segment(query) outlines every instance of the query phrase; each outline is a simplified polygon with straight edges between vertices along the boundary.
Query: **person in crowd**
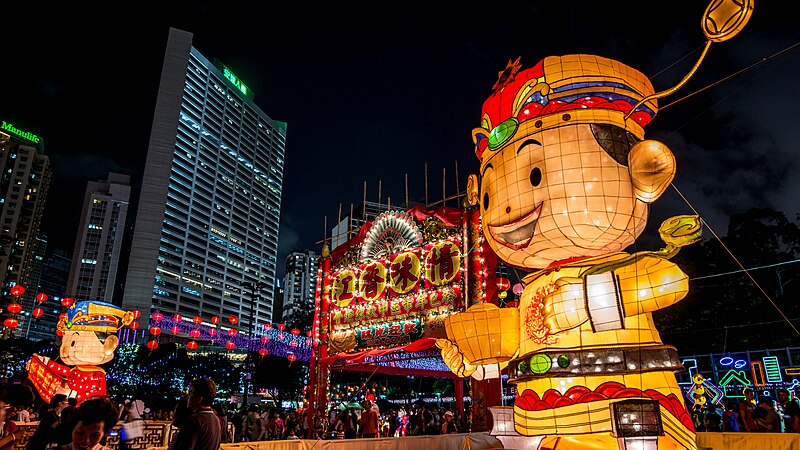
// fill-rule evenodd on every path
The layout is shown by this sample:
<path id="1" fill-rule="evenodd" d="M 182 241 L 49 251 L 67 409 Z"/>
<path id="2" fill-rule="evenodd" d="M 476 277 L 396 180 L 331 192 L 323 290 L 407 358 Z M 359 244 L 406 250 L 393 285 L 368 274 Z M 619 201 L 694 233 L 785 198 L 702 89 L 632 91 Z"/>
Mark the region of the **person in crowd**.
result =
<path id="1" fill-rule="evenodd" d="M 721 427 L 722 419 L 721 415 L 718 413 L 716 408 L 714 404 L 709 402 L 707 405 L 705 414 L 703 418 L 704 431 L 709 432 L 720 432 L 722 431 Z"/>
<path id="2" fill-rule="evenodd" d="M 222 405 L 218 403 L 215 403 L 212 408 L 220 423 L 221 433 L 221 443 L 229 443 L 233 442 L 233 437 L 229 431 L 227 415 Z"/>
<path id="3" fill-rule="evenodd" d="M 738 419 L 738 415 L 736 405 L 733 403 L 729 403 L 727 404 L 723 404 L 724 410 L 722 416 L 723 419 L 721 428 L 723 432 L 736 432 L 740 431 Z"/>
<path id="4" fill-rule="evenodd" d="M 355 412 L 355 408 L 353 406 L 342 411 L 338 416 L 336 420 L 338 427 L 338 423 L 342 423 L 344 434 L 344 439 L 352 439 L 357 436 L 358 426 L 358 418 Z"/>
<path id="5" fill-rule="evenodd" d="M 101 442 L 118 421 L 120 413 L 116 405 L 107 397 L 93 397 L 84 401 L 75 410 L 72 417 L 72 425 L 71 442 L 61 447 L 60 450 L 110 450 L 110 448 L 103 446 Z"/>
<path id="6" fill-rule="evenodd" d="M 279 440 L 284 438 L 285 425 L 280 413 L 276 411 L 272 411 L 268 420 L 267 424 L 268 440 Z"/>
<path id="7" fill-rule="evenodd" d="M 441 426 L 441 434 L 446 434 L 455 433 L 458 431 L 455 424 L 454 417 L 453 413 L 449 410 L 444 413 L 443 418 L 444 419 Z"/>
<path id="8" fill-rule="evenodd" d="M 258 406 L 254 404 L 248 408 L 247 415 L 243 421 L 243 441 L 252 442 L 266 440 L 267 430 L 266 423 L 259 413 Z"/>
<path id="9" fill-rule="evenodd" d="M 765 395 L 760 400 L 756 409 L 753 413 L 753 417 L 758 427 L 758 431 L 764 432 L 777 433 L 783 432 L 783 422 L 779 414 L 776 412 L 774 399 Z"/>
<path id="10" fill-rule="evenodd" d="M 216 396 L 216 385 L 212 379 L 196 379 L 191 384 L 187 401 L 188 408 L 191 412 L 185 423 L 180 429 L 177 435 L 174 450 L 219 450 L 222 432 L 219 420 L 214 413 L 211 406 Z"/>
<path id="11" fill-rule="evenodd" d="M 77 407 L 77 398 L 71 397 L 67 399 L 68 404 L 62 411 L 60 415 L 59 425 L 57 431 L 59 438 L 58 443 L 60 446 L 70 443 L 72 439 L 72 431 L 73 415 Z"/>
<path id="12" fill-rule="evenodd" d="M 12 450 L 17 439 L 19 439 L 22 435 L 23 431 L 19 429 L 14 421 L 8 416 L 7 411 L 11 409 L 9 406 L 7 392 L 5 389 L 0 392 L 0 426 L 3 426 L 0 430 L 0 450 Z"/>
<path id="13" fill-rule="evenodd" d="M 756 407 L 754 390 L 750 388 L 745 388 L 744 390 L 745 398 L 738 406 L 739 427 L 740 431 L 751 432 L 755 432 L 759 431 L 758 426 L 753 417 Z"/>
<path id="14" fill-rule="evenodd" d="M 363 438 L 374 438 L 378 436 L 379 428 L 379 417 L 377 411 L 372 408 L 372 403 L 370 400 L 366 400 L 363 405 L 364 409 L 362 412 L 360 422 L 360 436 Z"/>
<path id="15" fill-rule="evenodd" d="M 777 390 L 778 396 L 778 402 L 784 423 L 784 428 L 785 432 L 794 433 L 800 433 L 800 403 L 798 403 L 797 399 L 791 397 L 788 390 L 784 388 L 781 388 Z"/>
<path id="16" fill-rule="evenodd" d="M 176 405 L 173 410 L 169 411 L 168 416 L 170 417 L 171 425 L 179 430 L 187 424 L 187 420 L 191 413 L 189 409 L 187 398 L 182 398 Z M 174 450 L 177 438 L 177 433 L 173 433 L 169 440 L 168 450 Z"/>
<path id="17" fill-rule="evenodd" d="M 328 422 L 325 411 L 323 407 L 319 407 L 313 415 L 311 420 L 313 421 L 313 439 L 325 439 L 328 428 Z"/>
<path id="18" fill-rule="evenodd" d="M 50 400 L 47 406 L 42 413 L 39 422 L 39 424 L 34 433 L 29 440 L 27 450 L 46 450 L 49 443 L 58 443 L 58 435 L 56 432 L 60 424 L 60 415 L 63 409 L 68 406 L 67 396 L 63 394 L 56 394 Z"/>

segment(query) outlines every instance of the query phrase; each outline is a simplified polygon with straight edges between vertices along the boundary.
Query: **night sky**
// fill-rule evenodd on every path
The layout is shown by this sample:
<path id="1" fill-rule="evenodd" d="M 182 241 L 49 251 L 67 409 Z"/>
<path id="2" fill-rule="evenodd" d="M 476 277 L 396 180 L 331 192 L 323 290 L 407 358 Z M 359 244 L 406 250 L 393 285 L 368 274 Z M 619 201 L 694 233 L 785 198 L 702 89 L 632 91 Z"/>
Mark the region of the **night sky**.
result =
<path id="1" fill-rule="evenodd" d="M 217 2 L 143 2 L 114 13 L 75 4 L 44 7 L 27 1 L 25 6 L 3 7 L 0 118 L 43 137 L 54 173 L 42 230 L 52 245 L 71 254 L 86 181 L 105 179 L 109 170 L 132 175 L 135 192 L 140 186 L 169 26 L 194 33 L 194 46 L 209 59 L 221 59 L 255 94 L 255 103 L 272 118 L 288 124 L 280 234 L 279 275 L 289 248 L 320 249 L 326 219 L 329 230 L 341 215 L 366 197 L 370 201 L 405 203 L 407 175 L 410 200 L 424 200 L 427 165 L 428 200 L 434 202 L 465 187 L 468 174 L 478 171 L 469 133 L 479 122 L 480 107 L 507 61 L 519 57 L 525 69 L 548 55 L 589 53 L 616 59 L 649 75 L 658 92 L 674 86 L 695 62 L 705 41 L 700 26 L 704 2 L 502 2 L 483 8 L 451 8 L 432 2 L 382 2 L 362 7 L 289 3 Z M 756 207 L 773 207 L 794 220 L 798 211 L 800 119 L 800 52 L 791 48 L 800 41 L 800 28 L 781 2 L 758 1 L 748 27 L 732 40 L 712 45 L 706 61 L 685 88 L 658 102 L 661 109 L 645 135 L 666 142 L 677 156 L 678 170 L 674 184 L 716 232 L 725 235 L 729 215 Z M 652 206 L 648 235 L 667 215 L 692 213 L 690 208 L 672 188 Z M 739 71 L 737 75 L 707 90 L 696 92 Z"/>

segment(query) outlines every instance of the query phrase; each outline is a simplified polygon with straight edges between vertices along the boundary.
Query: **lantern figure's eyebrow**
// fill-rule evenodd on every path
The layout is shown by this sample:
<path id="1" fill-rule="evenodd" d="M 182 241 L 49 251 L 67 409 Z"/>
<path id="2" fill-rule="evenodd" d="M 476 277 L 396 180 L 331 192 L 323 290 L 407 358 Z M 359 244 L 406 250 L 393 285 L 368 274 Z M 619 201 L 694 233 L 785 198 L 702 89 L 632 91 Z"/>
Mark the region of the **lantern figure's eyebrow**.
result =
<path id="1" fill-rule="evenodd" d="M 540 147 L 543 145 L 538 140 L 532 139 L 526 139 L 517 149 L 517 154 L 525 147 L 528 145 L 536 145 Z"/>
<path id="2" fill-rule="evenodd" d="M 487 169 L 488 170 L 489 168 L 493 168 L 493 165 L 490 163 L 483 168 L 483 169 L 481 173 L 482 178 L 483 177 Z"/>

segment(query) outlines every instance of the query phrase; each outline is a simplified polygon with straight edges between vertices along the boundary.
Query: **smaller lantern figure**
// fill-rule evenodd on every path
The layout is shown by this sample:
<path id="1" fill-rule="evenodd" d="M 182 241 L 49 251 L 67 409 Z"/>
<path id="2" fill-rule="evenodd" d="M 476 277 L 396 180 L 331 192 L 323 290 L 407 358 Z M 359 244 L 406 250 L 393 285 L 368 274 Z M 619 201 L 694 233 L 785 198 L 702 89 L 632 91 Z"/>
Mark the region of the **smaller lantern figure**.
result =
<path id="1" fill-rule="evenodd" d="M 60 357 L 64 364 L 56 362 L 47 357 L 35 354 L 27 364 L 28 376 L 43 399 L 47 401 L 55 394 L 60 393 L 75 397 L 79 403 L 91 397 L 106 395 L 105 371 L 99 366 L 112 360 L 118 343 L 116 332 L 123 326 L 129 325 L 134 319 L 134 313 L 125 311 L 114 305 L 95 301 L 82 301 L 72 305 L 60 319 L 57 325 L 57 334 L 62 337 L 60 349 Z"/>

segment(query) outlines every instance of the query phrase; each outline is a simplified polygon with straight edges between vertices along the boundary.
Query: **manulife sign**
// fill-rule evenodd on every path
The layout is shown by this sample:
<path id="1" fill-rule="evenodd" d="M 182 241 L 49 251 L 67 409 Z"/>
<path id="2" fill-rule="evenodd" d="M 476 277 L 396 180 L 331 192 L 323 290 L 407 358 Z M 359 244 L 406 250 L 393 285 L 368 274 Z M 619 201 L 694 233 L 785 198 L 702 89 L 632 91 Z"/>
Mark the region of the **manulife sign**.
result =
<path id="1" fill-rule="evenodd" d="M 11 123 L 9 123 L 3 120 L 0 127 L 4 131 L 11 134 L 23 139 L 34 143 L 39 144 L 41 140 L 39 136 L 28 131 L 21 130 L 17 128 Z"/>
<path id="2" fill-rule="evenodd" d="M 252 97 L 252 93 L 244 83 L 231 71 L 224 65 L 220 64 L 220 67 L 224 77 L 246 97 Z"/>

